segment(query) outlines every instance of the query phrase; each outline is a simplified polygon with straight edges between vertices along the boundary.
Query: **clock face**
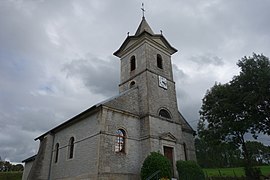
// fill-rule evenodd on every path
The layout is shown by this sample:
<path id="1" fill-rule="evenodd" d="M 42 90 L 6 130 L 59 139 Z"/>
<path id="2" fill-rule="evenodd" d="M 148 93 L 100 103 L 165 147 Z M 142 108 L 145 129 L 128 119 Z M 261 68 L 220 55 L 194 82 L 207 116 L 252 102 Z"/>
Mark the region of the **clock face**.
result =
<path id="1" fill-rule="evenodd" d="M 161 76 L 159 76 L 159 86 L 165 89 L 167 89 L 167 79 Z"/>

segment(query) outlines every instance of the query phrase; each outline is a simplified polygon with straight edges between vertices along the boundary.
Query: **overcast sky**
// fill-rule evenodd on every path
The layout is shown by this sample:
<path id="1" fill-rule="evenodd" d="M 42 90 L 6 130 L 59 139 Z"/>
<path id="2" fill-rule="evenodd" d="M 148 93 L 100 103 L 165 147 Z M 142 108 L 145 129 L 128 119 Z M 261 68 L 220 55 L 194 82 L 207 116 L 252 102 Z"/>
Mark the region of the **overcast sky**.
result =
<path id="1" fill-rule="evenodd" d="M 120 68 L 119 59 L 112 55 L 120 46 L 126 37 L 128 31 L 133 36 L 142 18 L 141 5 L 142 1 L 112 0 L 37 0 L 33 1 L 13 0 L 0 0 L 0 156 L 4 159 L 14 162 L 19 162 L 37 153 L 39 142 L 33 140 L 38 136 L 95 104 L 117 94 L 120 75 Z M 270 56 L 270 0 L 264 0 L 204 0 L 190 0 L 186 1 L 176 0 L 144 0 L 146 19 L 154 32 L 159 34 L 161 29 L 165 38 L 179 51 L 172 56 L 174 78 L 176 86 L 179 110 L 195 130 L 199 117 L 199 111 L 204 93 L 217 82 L 226 83 L 234 76 L 238 74 L 239 70 L 235 63 L 244 56 L 251 56 L 253 52 Z M 262 140 L 269 144 L 269 137 L 265 136 Z"/>

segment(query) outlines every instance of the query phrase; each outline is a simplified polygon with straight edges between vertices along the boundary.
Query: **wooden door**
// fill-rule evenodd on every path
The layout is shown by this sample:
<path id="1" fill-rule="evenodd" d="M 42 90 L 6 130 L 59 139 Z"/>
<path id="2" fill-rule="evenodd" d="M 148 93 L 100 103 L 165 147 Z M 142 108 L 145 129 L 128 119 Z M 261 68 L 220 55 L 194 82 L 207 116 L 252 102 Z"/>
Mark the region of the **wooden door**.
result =
<path id="1" fill-rule="evenodd" d="M 171 168 L 172 174 L 173 177 L 174 175 L 174 173 L 173 168 L 174 170 L 173 161 L 173 148 L 171 147 L 164 146 L 163 148 L 164 152 L 164 156 L 168 158 L 170 160 L 172 169 Z"/>

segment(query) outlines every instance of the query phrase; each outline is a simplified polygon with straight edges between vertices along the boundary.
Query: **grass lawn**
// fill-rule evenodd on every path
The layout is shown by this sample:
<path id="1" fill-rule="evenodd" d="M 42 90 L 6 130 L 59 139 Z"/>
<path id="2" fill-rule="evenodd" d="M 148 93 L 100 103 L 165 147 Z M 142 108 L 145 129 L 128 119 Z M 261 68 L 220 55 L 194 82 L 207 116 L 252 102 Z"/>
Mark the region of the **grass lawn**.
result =
<path id="1" fill-rule="evenodd" d="M 235 168 L 209 168 L 203 169 L 204 173 L 205 173 L 206 177 L 216 177 L 220 176 L 225 177 L 238 177 L 245 176 L 244 169 L 243 167 L 237 167 Z M 263 176 L 269 176 L 270 174 L 270 166 L 259 166 L 261 170 Z"/>
<path id="2" fill-rule="evenodd" d="M 18 171 L 14 172 L 0 172 L 0 180 L 21 180 L 22 178 L 22 173 L 24 172 L 20 171 L 16 172 Z"/>
<path id="3" fill-rule="evenodd" d="M 260 166 L 261 171 L 264 176 L 269 176 L 270 174 L 270 166 Z"/>

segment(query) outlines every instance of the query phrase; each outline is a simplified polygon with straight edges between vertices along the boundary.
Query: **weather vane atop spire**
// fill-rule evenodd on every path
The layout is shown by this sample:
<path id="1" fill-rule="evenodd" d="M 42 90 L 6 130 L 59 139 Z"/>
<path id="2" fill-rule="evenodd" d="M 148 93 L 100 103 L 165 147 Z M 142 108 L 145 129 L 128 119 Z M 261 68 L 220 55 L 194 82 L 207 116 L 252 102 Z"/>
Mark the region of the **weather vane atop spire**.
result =
<path id="1" fill-rule="evenodd" d="M 144 3 L 142 3 L 142 8 L 141 8 L 143 16 L 144 18 L 145 11 L 144 7 Z"/>

